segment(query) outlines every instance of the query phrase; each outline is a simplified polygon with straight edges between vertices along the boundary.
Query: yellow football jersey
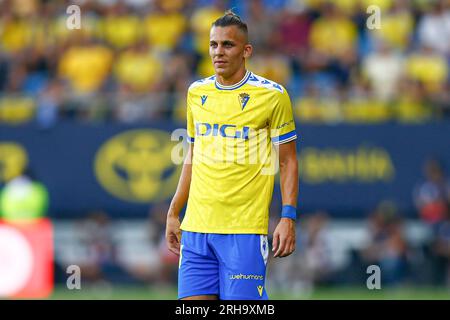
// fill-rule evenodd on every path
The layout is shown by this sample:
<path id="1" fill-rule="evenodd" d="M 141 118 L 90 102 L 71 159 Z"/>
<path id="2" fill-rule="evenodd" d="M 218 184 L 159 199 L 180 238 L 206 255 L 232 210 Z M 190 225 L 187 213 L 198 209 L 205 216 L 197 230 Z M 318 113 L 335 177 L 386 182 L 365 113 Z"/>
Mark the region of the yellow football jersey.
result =
<path id="1" fill-rule="evenodd" d="M 195 232 L 231 234 L 268 234 L 269 207 L 272 197 L 275 176 L 278 166 L 278 157 L 273 146 L 297 139 L 294 119 L 289 95 L 281 85 L 247 71 L 245 77 L 238 83 L 231 86 L 219 85 L 214 76 L 194 82 L 189 88 L 187 98 L 187 128 L 189 142 L 194 144 L 193 155 L 192 175 L 187 209 L 181 226 L 182 230 Z"/>

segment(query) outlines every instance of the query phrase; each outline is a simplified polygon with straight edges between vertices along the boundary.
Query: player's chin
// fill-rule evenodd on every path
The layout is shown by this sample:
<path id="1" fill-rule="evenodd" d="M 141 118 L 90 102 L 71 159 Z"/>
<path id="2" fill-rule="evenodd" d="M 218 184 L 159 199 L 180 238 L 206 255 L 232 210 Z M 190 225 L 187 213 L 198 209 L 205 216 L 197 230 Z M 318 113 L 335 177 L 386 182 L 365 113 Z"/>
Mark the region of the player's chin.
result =
<path id="1" fill-rule="evenodd" d="M 229 73 L 229 72 L 228 68 L 219 67 L 215 67 L 215 73 L 220 76 L 227 77 L 227 76 Z"/>

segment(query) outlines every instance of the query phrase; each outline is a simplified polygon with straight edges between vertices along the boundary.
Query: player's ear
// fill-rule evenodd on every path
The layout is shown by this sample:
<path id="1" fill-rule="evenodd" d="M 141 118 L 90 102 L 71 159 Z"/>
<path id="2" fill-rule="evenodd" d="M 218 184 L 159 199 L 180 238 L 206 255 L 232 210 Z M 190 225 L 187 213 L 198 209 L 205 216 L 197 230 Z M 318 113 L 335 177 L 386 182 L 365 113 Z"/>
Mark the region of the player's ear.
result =
<path id="1" fill-rule="evenodd" d="M 244 47 L 244 58 L 248 58 L 252 55 L 253 49 L 252 45 L 250 44 L 246 44 Z"/>

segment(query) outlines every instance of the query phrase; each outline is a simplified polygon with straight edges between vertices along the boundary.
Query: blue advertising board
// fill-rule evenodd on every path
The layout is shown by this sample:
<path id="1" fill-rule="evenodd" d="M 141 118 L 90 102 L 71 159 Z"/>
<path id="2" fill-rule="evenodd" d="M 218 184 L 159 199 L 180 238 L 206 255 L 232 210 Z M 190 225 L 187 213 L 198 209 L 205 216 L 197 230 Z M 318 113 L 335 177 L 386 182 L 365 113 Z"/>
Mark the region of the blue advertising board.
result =
<path id="1" fill-rule="evenodd" d="M 152 205 L 169 201 L 174 193 L 182 166 L 172 161 L 174 154 L 180 153 L 180 142 L 171 140 L 171 134 L 176 128 L 174 124 L 161 122 L 142 125 L 104 124 L 86 124 L 70 122 L 62 122 L 50 129 L 44 131 L 33 125 L 19 126 L 0 126 L 0 185 L 29 166 L 38 178 L 47 186 L 50 196 L 50 216 L 57 218 L 75 217 L 100 208 L 115 217 L 146 217 Z M 450 123 L 423 125 L 407 125 L 391 124 L 358 126 L 354 125 L 323 126 L 319 125 L 297 125 L 299 137 L 297 141 L 300 170 L 300 182 L 299 203 L 300 212 L 315 210 L 326 210 L 333 216 L 339 217 L 365 215 L 383 200 L 394 200 L 405 215 L 414 216 L 415 212 L 412 195 L 413 189 L 423 178 L 423 164 L 429 157 L 437 157 L 450 169 Z M 281 201 L 278 181 L 274 195 L 276 200 Z"/>

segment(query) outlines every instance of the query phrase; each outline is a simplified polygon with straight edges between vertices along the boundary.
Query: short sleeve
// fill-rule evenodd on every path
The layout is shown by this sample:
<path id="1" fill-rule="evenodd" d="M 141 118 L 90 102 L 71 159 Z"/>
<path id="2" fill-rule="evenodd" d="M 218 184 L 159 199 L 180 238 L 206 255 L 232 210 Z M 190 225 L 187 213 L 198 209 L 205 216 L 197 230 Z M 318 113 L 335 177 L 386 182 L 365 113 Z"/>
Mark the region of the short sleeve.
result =
<path id="1" fill-rule="evenodd" d="M 186 116 L 187 122 L 187 128 L 188 142 L 190 143 L 194 143 L 195 130 L 194 123 L 194 119 L 192 113 L 192 103 L 191 95 L 190 91 L 188 91 L 187 96 L 187 118 Z"/>
<path id="2" fill-rule="evenodd" d="M 277 94 L 277 98 L 271 112 L 269 122 L 270 120 L 270 134 L 272 143 L 276 145 L 286 143 L 293 140 L 297 139 L 297 136 L 293 114 L 291 102 L 287 92 L 284 88 L 282 93 Z"/>

